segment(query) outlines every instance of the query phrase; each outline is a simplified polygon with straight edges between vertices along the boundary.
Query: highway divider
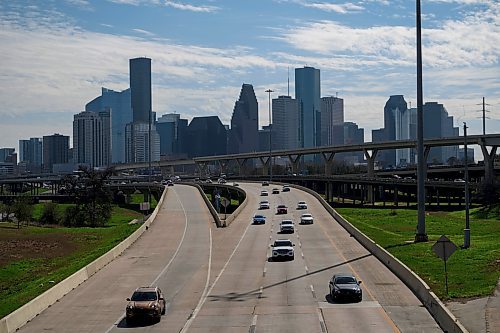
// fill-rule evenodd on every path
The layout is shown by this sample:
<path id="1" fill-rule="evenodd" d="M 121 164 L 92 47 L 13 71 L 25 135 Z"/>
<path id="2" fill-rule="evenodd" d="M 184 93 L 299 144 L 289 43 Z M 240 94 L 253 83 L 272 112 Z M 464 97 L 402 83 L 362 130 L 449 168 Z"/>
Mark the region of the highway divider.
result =
<path id="1" fill-rule="evenodd" d="M 468 333 L 468 331 L 438 297 L 434 294 L 426 283 L 422 279 L 403 263 L 379 245 L 374 242 L 346 220 L 339 214 L 316 192 L 308 188 L 297 185 L 289 185 L 306 192 L 317 198 L 324 207 L 341 226 L 373 255 L 396 275 L 400 280 L 404 282 L 422 303 L 444 331 L 450 333 Z"/>
<path id="2" fill-rule="evenodd" d="M 8 315 L 0 319 L 0 333 L 11 333 L 17 330 L 78 286 L 119 256 L 141 236 L 149 227 L 153 223 L 164 200 L 167 190 L 166 186 L 164 191 L 154 211 L 142 225 L 137 230 L 124 240 L 109 251 L 51 288 Z"/>
<path id="3" fill-rule="evenodd" d="M 238 216 L 242 209 L 246 206 L 247 202 L 246 192 L 240 188 L 228 185 L 218 184 L 204 184 L 204 186 L 223 187 L 228 187 L 232 189 L 230 190 L 235 190 L 243 194 L 245 198 L 238 208 L 225 220 L 222 220 L 205 193 L 203 189 L 199 184 L 192 182 L 181 182 L 181 184 L 196 187 L 200 193 L 214 219 L 215 223 L 218 228 L 222 227 L 226 227 Z"/>

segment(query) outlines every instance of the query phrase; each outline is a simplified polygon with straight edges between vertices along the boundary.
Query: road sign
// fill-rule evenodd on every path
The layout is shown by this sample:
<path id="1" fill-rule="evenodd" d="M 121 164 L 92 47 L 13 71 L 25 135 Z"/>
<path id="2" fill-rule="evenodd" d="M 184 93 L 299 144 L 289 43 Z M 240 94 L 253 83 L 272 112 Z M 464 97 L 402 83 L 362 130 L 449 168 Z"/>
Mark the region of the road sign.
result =
<path id="1" fill-rule="evenodd" d="M 226 208 L 230 205 L 230 201 L 226 198 L 222 198 L 221 201 L 221 205 Z"/>
<path id="2" fill-rule="evenodd" d="M 447 261 L 448 259 L 458 248 L 453 242 L 444 235 L 442 235 L 432 247 L 433 252 L 444 261 Z"/>
<path id="3" fill-rule="evenodd" d="M 143 211 L 148 211 L 150 209 L 150 205 L 149 202 L 144 202 L 140 203 L 140 210 Z"/>
<path id="4" fill-rule="evenodd" d="M 445 288 L 447 296 L 448 294 L 448 286 L 447 265 L 447 261 L 450 256 L 457 250 L 457 246 L 449 239 L 444 235 L 442 235 L 432 247 L 433 252 L 444 261 L 445 277 Z"/>

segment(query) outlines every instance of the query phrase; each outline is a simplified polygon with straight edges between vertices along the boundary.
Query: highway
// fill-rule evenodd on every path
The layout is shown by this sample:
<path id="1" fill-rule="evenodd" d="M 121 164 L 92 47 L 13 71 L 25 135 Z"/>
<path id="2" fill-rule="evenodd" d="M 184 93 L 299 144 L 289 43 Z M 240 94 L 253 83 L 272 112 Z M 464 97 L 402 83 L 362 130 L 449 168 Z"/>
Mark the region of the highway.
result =
<path id="1" fill-rule="evenodd" d="M 169 188 L 162 208 L 149 230 L 119 258 L 104 268 L 23 327 L 20 332 L 211 332 L 437 332 L 442 331 L 411 291 L 381 263 L 371 255 L 334 220 L 313 196 L 293 188 L 288 192 L 260 197 L 261 189 L 271 190 L 275 186 L 263 187 L 259 184 L 239 184 L 247 193 L 248 204 L 229 227 L 217 229 L 199 193 L 194 187 L 178 185 Z M 158 324 L 146 323 L 128 327 L 123 318 L 126 301 L 136 287 L 155 284 L 162 289 L 168 304 L 166 313 Z M 335 303 L 328 296 L 328 280 L 336 272 L 352 272 L 362 281 L 363 299 L 361 303 Z M 290 238 L 295 244 L 295 259 L 291 261 L 270 261 L 270 244 L 277 238 Z M 259 211 L 268 218 L 265 225 L 252 225 L 251 220 L 262 197 L 270 201 L 272 209 Z M 305 211 L 295 209 L 299 200 L 306 201 L 315 219 L 313 225 L 298 225 L 299 216 Z M 294 234 L 280 235 L 278 224 L 284 218 L 294 219 L 297 229 Z M 287 215 L 276 215 L 277 204 L 286 204 L 289 209 Z"/>

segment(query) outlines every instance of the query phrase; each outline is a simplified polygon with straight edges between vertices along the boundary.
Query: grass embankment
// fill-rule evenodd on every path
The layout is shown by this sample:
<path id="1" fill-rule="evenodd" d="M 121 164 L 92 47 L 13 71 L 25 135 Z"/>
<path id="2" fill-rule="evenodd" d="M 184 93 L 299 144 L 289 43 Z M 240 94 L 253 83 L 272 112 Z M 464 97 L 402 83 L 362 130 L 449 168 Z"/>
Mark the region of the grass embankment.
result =
<path id="1" fill-rule="evenodd" d="M 140 218 L 142 214 L 114 206 L 112 217 L 106 227 L 98 228 L 84 228 L 42 227 L 30 226 L 16 229 L 17 225 L 11 224 L 0 224 L 0 246 L 3 242 L 8 246 L 1 246 L 0 253 L 4 257 L 6 264 L 0 266 L 0 318 L 13 311 L 88 264 L 115 246 L 138 228 L 138 224 L 129 225 L 128 222 L 136 218 Z M 14 244 L 17 248 L 11 247 L 7 244 Z"/>
<path id="2" fill-rule="evenodd" d="M 134 204 L 138 205 L 141 203 L 145 202 L 144 195 L 145 194 L 139 193 L 135 193 L 130 196 L 130 204 Z M 151 201 L 150 206 L 151 209 L 155 209 L 157 205 L 157 201 L 155 197 L 153 196 L 151 196 Z"/>
<path id="3" fill-rule="evenodd" d="M 447 212 L 431 212 L 426 214 L 426 228 L 429 239 L 428 243 L 413 243 L 417 222 L 417 210 L 361 209 L 340 208 L 336 210 L 345 218 L 373 240 L 403 262 L 424 280 L 441 299 L 480 297 L 492 294 L 500 275 L 500 213 L 499 209 L 488 214 L 478 209 L 471 210 L 470 218 L 471 240 L 471 247 L 467 249 L 459 249 L 447 260 L 449 295 L 445 294 L 444 262 L 434 254 L 431 248 L 441 235 L 446 235 L 458 248 L 464 243 L 465 211 Z"/>

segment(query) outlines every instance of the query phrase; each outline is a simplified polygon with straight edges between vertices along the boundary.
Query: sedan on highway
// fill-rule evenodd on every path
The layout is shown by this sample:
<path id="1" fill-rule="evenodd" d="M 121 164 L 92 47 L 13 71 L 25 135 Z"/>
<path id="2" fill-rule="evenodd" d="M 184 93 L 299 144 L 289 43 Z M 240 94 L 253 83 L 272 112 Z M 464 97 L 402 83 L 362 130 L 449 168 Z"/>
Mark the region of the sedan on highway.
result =
<path id="1" fill-rule="evenodd" d="M 301 215 L 300 224 L 313 224 L 314 220 L 312 214 L 308 213 L 305 213 Z"/>
<path id="2" fill-rule="evenodd" d="M 289 192 L 290 190 L 290 189 L 289 185 L 283 185 L 282 192 Z"/>
<path id="3" fill-rule="evenodd" d="M 283 259 L 288 259 L 293 260 L 294 258 L 294 250 L 293 246 L 296 246 L 288 239 L 278 239 L 271 245 L 272 249 L 272 260 Z"/>
<path id="4" fill-rule="evenodd" d="M 262 196 L 268 196 L 268 191 L 266 190 L 262 190 L 260 194 Z"/>
<path id="5" fill-rule="evenodd" d="M 342 273 L 333 275 L 329 283 L 330 296 L 334 301 L 343 300 L 354 300 L 360 302 L 362 301 L 362 289 L 359 287 L 362 281 L 358 281 L 354 275 L 350 273 Z"/>
<path id="6" fill-rule="evenodd" d="M 160 321 L 161 319 L 161 315 L 165 314 L 166 308 L 166 302 L 160 288 L 156 287 L 140 287 L 135 290 L 131 298 L 127 298 L 128 303 L 126 307 L 126 321 L 128 325 L 136 319 L 150 319 Z"/>
<path id="7" fill-rule="evenodd" d="M 273 188 L 272 190 L 272 194 L 279 194 L 280 192 L 278 188 Z"/>
<path id="8" fill-rule="evenodd" d="M 265 200 L 264 200 L 259 203 L 259 209 L 270 209 L 270 205 L 269 201 Z"/>
<path id="9" fill-rule="evenodd" d="M 287 214 L 287 206 L 282 204 L 277 206 L 277 214 Z"/>
<path id="10" fill-rule="evenodd" d="M 308 207 L 306 202 L 304 201 L 299 201 L 297 204 L 297 209 L 299 210 L 303 209 L 307 209 Z"/>
<path id="11" fill-rule="evenodd" d="M 282 220 L 280 223 L 280 233 L 294 233 L 294 225 L 292 220 Z"/>
<path id="12" fill-rule="evenodd" d="M 255 216 L 254 214 L 253 220 L 253 224 L 265 224 L 266 220 L 266 217 L 262 215 L 258 214 L 256 214 Z"/>

